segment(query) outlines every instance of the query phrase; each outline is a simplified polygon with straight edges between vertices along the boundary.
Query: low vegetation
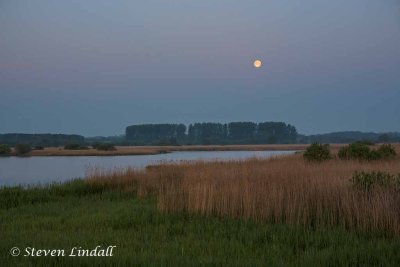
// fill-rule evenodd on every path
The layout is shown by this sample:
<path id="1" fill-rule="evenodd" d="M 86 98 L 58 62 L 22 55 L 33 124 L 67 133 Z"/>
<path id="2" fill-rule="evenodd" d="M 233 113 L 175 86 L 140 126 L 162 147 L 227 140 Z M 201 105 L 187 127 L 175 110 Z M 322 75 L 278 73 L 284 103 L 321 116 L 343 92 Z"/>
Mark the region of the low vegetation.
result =
<path id="1" fill-rule="evenodd" d="M 28 144 L 17 144 L 14 149 L 15 150 L 15 154 L 18 156 L 22 156 L 28 154 L 32 149 L 30 145 Z"/>
<path id="2" fill-rule="evenodd" d="M 374 150 L 370 148 L 367 144 L 360 142 L 356 142 L 358 143 L 353 143 L 341 148 L 338 153 L 338 158 L 345 160 L 351 159 L 362 160 L 385 160 L 393 158 L 396 156 L 396 152 L 393 146 L 389 144 L 385 144 L 381 145 L 378 149 Z"/>
<path id="3" fill-rule="evenodd" d="M 378 159 L 393 159 L 397 154 L 395 148 L 390 144 L 382 144 L 377 150 L 378 156 L 379 154 Z"/>
<path id="4" fill-rule="evenodd" d="M 93 149 L 77 150 L 67 150 L 57 147 L 47 147 L 42 150 L 35 150 L 31 151 L 30 156 L 103 156 L 107 155 L 111 156 L 122 155 L 151 155 L 176 151 L 267 151 L 286 150 L 284 151 L 304 150 L 308 145 L 301 144 L 283 145 L 228 145 L 224 146 L 218 145 L 202 146 L 150 146 L 114 146 L 115 150 L 104 151 L 95 149 L 99 143 L 92 143 Z M 331 149 L 337 149 L 338 145 L 332 145 Z"/>
<path id="5" fill-rule="evenodd" d="M 165 265 L 176 266 L 199 265 L 256 266 L 397 266 L 400 261 L 400 189 L 399 185 L 400 159 L 397 155 L 390 160 L 364 161 L 350 159 L 342 160 L 335 158 L 310 165 L 300 154 L 282 157 L 233 161 L 195 162 L 184 162 L 150 166 L 145 169 L 116 169 L 110 170 L 90 169 L 85 180 L 76 180 L 60 185 L 52 185 L 25 189 L 20 187 L 0 189 L 0 225 L 2 232 L 0 251 L 9 251 L 11 247 L 33 246 L 44 248 L 60 247 L 69 248 L 77 245 L 89 248 L 104 244 L 117 246 L 114 258 L 74 258 L 16 257 L 0 254 L 0 260 L 4 265 L 55 265 L 60 266 L 83 265 L 127 265 L 132 266 Z"/>
<path id="6" fill-rule="evenodd" d="M 78 143 L 68 143 L 70 144 L 66 144 L 64 147 L 65 150 L 85 150 L 89 149 L 88 147 Z"/>
<path id="7" fill-rule="evenodd" d="M 368 172 L 360 171 L 362 172 L 356 171 L 352 177 L 352 182 L 355 187 L 363 191 L 367 192 L 373 190 L 373 189 L 378 190 L 382 189 L 395 190 L 400 190 L 400 173 L 396 175 L 397 174 L 392 174 L 387 172 L 379 171 L 372 171 Z"/>
<path id="8" fill-rule="evenodd" d="M 96 143 L 92 145 L 93 148 L 98 150 L 101 151 L 115 151 L 116 149 L 114 145 L 110 143 Z"/>
<path id="9" fill-rule="evenodd" d="M 303 155 L 304 159 L 306 159 L 308 161 L 315 161 L 320 162 L 331 159 L 332 158 L 328 144 L 323 144 L 315 143 L 307 147 L 307 148 Z"/>
<path id="10" fill-rule="evenodd" d="M 11 149 L 8 145 L 4 144 L 0 144 L 0 156 L 9 155 L 11 153 Z"/>
<path id="11" fill-rule="evenodd" d="M 3 266 L 205 266 L 381 266 L 396 266 L 400 259 L 398 251 L 400 240 L 373 232 L 365 233 L 344 230 L 340 227 L 307 227 L 284 224 L 270 224 L 242 218 L 236 219 L 227 217 L 203 216 L 186 212 L 164 213 L 158 211 L 156 201 L 153 197 L 139 198 L 133 189 L 139 185 L 126 186 L 122 183 L 118 186 L 113 186 L 103 183 L 88 183 L 79 179 L 65 184 L 36 188 L 0 188 L 0 225 L 1 229 L 0 250 L 0 260 Z M 63 249 L 67 251 L 76 246 L 91 249 L 100 246 L 116 245 L 113 257 L 10 257 L 9 252 L 12 247 L 34 247 L 40 249 Z"/>
<path id="12" fill-rule="evenodd" d="M 203 162 L 171 164 L 149 167 L 145 172 L 131 169 L 108 172 L 93 169 L 86 181 L 91 184 L 99 184 L 112 188 L 123 189 L 136 192 L 140 196 L 157 196 L 159 210 L 166 212 L 183 212 L 234 218 L 244 218 L 271 223 L 280 223 L 310 227 L 343 227 L 348 230 L 385 232 L 394 235 L 400 235 L 400 193 L 387 187 L 372 191 L 368 194 L 359 194 L 359 190 L 353 186 L 351 179 L 355 171 L 384 171 L 392 173 L 400 172 L 399 160 L 389 161 L 377 161 L 373 163 L 354 160 L 332 160 L 311 165 L 301 159 L 299 155 L 265 160 L 254 159 L 245 161 L 225 162 Z"/>

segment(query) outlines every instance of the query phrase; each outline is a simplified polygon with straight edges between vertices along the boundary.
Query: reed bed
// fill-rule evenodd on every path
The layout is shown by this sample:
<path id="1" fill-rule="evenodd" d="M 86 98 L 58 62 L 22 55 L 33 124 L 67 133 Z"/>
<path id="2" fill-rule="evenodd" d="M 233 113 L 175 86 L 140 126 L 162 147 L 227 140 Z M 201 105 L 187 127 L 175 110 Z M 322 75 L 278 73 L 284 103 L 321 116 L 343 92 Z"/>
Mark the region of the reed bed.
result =
<path id="1" fill-rule="evenodd" d="M 260 151 L 303 150 L 309 145 L 303 144 L 267 144 L 265 145 L 261 144 L 259 145 L 192 145 L 170 146 L 115 146 L 116 150 L 108 151 L 103 151 L 91 148 L 82 150 L 66 150 L 60 147 L 47 147 L 42 150 L 33 150 L 27 155 L 32 156 L 105 156 L 128 155 L 148 155 L 172 152 L 177 151 Z M 343 145 L 332 145 L 333 150 L 340 147 Z"/>
<path id="2" fill-rule="evenodd" d="M 383 171 L 393 173 L 400 173 L 400 160 L 369 162 L 331 160 L 318 164 L 305 162 L 300 154 L 266 159 L 254 158 L 242 161 L 186 162 L 150 166 L 144 170 L 128 169 L 103 170 L 89 169 L 86 181 L 91 184 L 99 184 L 109 187 L 135 192 L 140 197 L 156 196 L 159 210 L 165 212 L 178 212 L 183 211 L 210 216 L 245 218 L 258 221 L 303 225 L 309 227 L 343 227 L 350 230 L 379 231 L 396 235 L 400 235 L 400 192 L 390 188 L 377 188 L 368 192 L 363 192 L 352 186 L 351 178 L 354 171 Z"/>

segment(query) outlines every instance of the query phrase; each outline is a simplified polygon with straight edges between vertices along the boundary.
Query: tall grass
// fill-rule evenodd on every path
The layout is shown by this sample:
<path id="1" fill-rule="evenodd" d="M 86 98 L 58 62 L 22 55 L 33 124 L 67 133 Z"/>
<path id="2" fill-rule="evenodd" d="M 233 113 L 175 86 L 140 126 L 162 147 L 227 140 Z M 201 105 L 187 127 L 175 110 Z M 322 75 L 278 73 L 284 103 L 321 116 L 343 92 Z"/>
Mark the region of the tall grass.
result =
<path id="1" fill-rule="evenodd" d="M 159 210 L 166 212 L 184 211 L 206 215 L 239 218 L 246 218 L 258 221 L 308 226 L 317 228 L 329 226 L 366 231 L 379 231 L 396 235 L 400 235 L 400 192 L 390 188 L 377 188 L 367 192 L 359 190 L 351 184 L 351 177 L 355 171 L 384 171 L 392 173 L 400 173 L 399 158 L 389 161 L 367 162 L 332 160 L 318 164 L 305 162 L 300 155 L 289 156 L 269 159 L 251 159 L 243 161 L 187 162 L 176 164 L 166 164 L 150 167 L 145 170 L 123 169 L 107 171 L 93 170 L 88 174 L 87 182 L 91 184 L 100 184 L 107 187 L 116 188 L 135 192 L 140 196 L 157 196 Z"/>

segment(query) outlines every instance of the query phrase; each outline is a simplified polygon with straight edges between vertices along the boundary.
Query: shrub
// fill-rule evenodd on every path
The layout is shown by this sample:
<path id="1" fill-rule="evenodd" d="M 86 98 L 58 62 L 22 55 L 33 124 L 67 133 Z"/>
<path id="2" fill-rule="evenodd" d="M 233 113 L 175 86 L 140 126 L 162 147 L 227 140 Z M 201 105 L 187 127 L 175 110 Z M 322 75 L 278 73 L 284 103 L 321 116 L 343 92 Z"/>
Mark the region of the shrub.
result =
<path id="1" fill-rule="evenodd" d="M 370 150 L 369 146 L 363 143 L 356 142 L 358 143 L 353 143 L 341 148 L 338 153 L 338 157 L 341 159 L 351 159 L 368 160 L 370 156 Z"/>
<path id="2" fill-rule="evenodd" d="M 400 174 L 396 175 L 391 174 L 386 172 L 379 171 L 365 172 L 364 171 L 360 172 L 356 171 L 353 175 L 351 180 L 354 187 L 363 191 L 369 191 L 373 188 L 377 187 L 384 188 L 389 189 L 387 188 L 400 189 Z"/>
<path id="3" fill-rule="evenodd" d="M 309 161 L 317 161 L 319 162 L 331 159 L 331 156 L 328 144 L 324 144 L 314 143 L 308 147 L 307 148 L 303 155 L 304 159 L 308 160 Z"/>
<path id="4" fill-rule="evenodd" d="M 88 147 L 80 145 L 81 144 L 75 143 L 68 143 L 70 144 L 66 144 L 64 147 L 64 149 L 69 150 L 77 150 L 88 149 Z"/>
<path id="5" fill-rule="evenodd" d="M 15 151 L 16 155 L 24 155 L 28 153 L 32 150 L 30 145 L 28 144 L 17 144 L 15 147 Z"/>
<path id="6" fill-rule="evenodd" d="M 0 144 L 0 155 L 7 155 L 11 153 L 11 149 L 8 145 L 4 144 Z"/>
<path id="7" fill-rule="evenodd" d="M 370 160 L 375 160 L 388 159 L 392 158 L 396 156 L 396 152 L 393 146 L 389 144 L 385 144 L 380 146 L 377 150 L 371 150 L 368 145 L 363 143 L 357 142 L 344 147 L 339 150 L 338 155 L 340 159 L 347 159 Z"/>
<path id="8" fill-rule="evenodd" d="M 100 142 L 96 142 L 92 144 L 92 148 L 95 149 L 97 149 L 98 146 L 102 144 Z"/>
<path id="9" fill-rule="evenodd" d="M 366 159 L 367 160 L 371 161 L 375 160 L 379 160 L 382 159 L 381 154 L 376 150 L 371 150 L 368 155 Z"/>
<path id="10" fill-rule="evenodd" d="M 373 141 L 369 140 L 361 140 L 354 143 L 362 144 L 370 146 L 375 145 L 375 143 Z"/>
<path id="11" fill-rule="evenodd" d="M 384 144 L 380 146 L 377 151 L 379 154 L 381 158 L 385 159 L 392 158 L 396 156 L 396 152 L 394 148 L 391 144 Z"/>
<path id="12" fill-rule="evenodd" d="M 101 144 L 97 144 L 96 147 L 97 150 L 106 151 L 111 151 L 116 150 L 116 149 L 113 144 L 109 143 L 99 143 Z"/>
<path id="13" fill-rule="evenodd" d="M 38 145 L 39 146 L 35 146 L 34 149 L 37 150 L 44 150 L 44 146 Z"/>

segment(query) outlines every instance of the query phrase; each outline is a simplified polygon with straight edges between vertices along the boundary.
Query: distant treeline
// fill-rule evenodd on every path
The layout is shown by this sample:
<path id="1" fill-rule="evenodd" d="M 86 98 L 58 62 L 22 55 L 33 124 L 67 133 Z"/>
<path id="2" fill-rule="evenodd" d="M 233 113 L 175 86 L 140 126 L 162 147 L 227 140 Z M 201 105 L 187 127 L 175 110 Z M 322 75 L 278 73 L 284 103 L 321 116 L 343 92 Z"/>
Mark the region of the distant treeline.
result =
<path id="1" fill-rule="evenodd" d="M 62 146 L 69 143 L 85 144 L 85 137 L 78 135 L 56 134 L 31 134 L 11 133 L 6 134 L 0 134 L 0 144 L 6 144 L 10 146 L 14 146 L 17 144 L 28 144 L 32 146 L 41 146 L 45 147 L 58 146 Z"/>
<path id="2" fill-rule="evenodd" d="M 134 125 L 126 127 L 126 141 L 136 145 L 165 145 L 188 144 L 204 145 L 213 144 L 261 144 L 296 143 L 297 133 L 296 128 L 292 125 L 281 122 L 265 122 L 261 123 L 245 122 L 233 122 L 225 124 L 217 123 L 198 123 L 190 124 L 188 128 L 183 124 L 150 124 Z"/>
<path id="3" fill-rule="evenodd" d="M 391 143 L 400 142 L 400 132 L 384 133 L 368 133 L 356 131 L 337 132 L 315 135 L 304 135 L 298 134 L 295 127 L 289 124 L 282 122 L 265 122 L 261 123 L 245 122 L 232 122 L 230 123 L 194 123 L 187 126 L 183 124 L 147 124 L 127 126 L 125 135 L 102 137 L 103 136 L 91 137 L 86 137 L 79 135 L 55 134 L 30 134 L 14 133 L 0 134 L 0 144 L 5 144 L 13 147 L 17 144 L 28 144 L 33 147 L 44 147 L 72 145 L 89 146 L 93 146 L 100 143 L 106 143 L 120 146 L 129 145 L 179 145 L 240 144 L 276 144 L 299 143 L 305 144 L 317 142 L 322 143 L 351 143 L 359 141 L 367 141 L 375 143 Z"/>
<path id="4" fill-rule="evenodd" d="M 312 143 L 316 142 L 323 143 L 351 143 L 359 141 L 368 141 L 376 143 L 389 143 L 400 142 L 400 133 L 396 132 L 388 133 L 373 133 L 369 132 L 369 133 L 357 131 L 344 131 L 342 132 L 336 132 L 324 134 L 312 135 L 307 136 L 303 135 L 299 135 L 298 140 L 299 143 Z"/>

